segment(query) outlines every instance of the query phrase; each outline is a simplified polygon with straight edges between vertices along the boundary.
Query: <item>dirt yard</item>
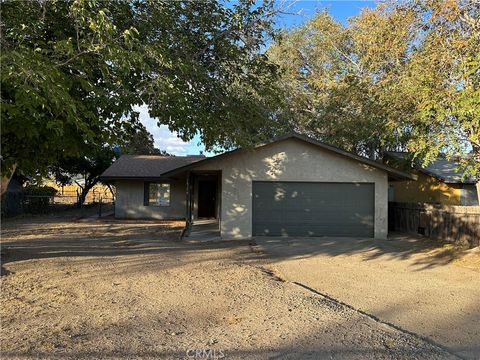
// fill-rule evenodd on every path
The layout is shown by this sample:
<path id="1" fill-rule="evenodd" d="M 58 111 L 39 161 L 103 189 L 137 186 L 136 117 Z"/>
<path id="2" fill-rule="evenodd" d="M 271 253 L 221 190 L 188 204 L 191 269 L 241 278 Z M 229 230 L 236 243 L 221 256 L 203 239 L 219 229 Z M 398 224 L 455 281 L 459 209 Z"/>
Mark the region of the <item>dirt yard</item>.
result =
<path id="1" fill-rule="evenodd" d="M 284 282 L 264 267 L 265 261 L 254 245 L 244 241 L 231 241 L 203 243 L 186 243 L 178 240 L 183 222 L 140 222 L 61 219 L 48 217 L 2 223 L 3 268 L 0 315 L 2 320 L 0 334 L 2 358 L 130 358 L 217 358 L 236 359 L 255 358 L 294 359 L 298 358 L 363 359 L 440 359 L 455 358 L 451 353 L 420 337 L 383 323 L 350 307 L 289 282 Z"/>

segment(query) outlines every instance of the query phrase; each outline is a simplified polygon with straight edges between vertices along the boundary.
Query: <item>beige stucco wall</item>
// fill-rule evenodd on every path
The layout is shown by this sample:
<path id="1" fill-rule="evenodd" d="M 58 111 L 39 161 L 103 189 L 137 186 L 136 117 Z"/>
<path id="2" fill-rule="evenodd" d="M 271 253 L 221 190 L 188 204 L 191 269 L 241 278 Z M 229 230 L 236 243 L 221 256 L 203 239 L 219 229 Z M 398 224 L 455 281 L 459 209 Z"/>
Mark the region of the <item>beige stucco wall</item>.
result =
<path id="1" fill-rule="evenodd" d="M 388 199 L 388 177 L 386 172 L 366 165 L 308 143 L 295 139 L 287 139 L 247 152 L 240 152 L 197 166 L 195 170 L 222 170 L 221 232 L 222 238 L 247 238 L 252 236 L 252 181 L 304 181 L 327 182 L 363 182 L 375 184 L 375 208 L 374 231 L 376 238 L 386 238 L 388 231 L 387 213 Z"/>
<path id="2" fill-rule="evenodd" d="M 171 182 L 170 195 L 170 206 L 163 207 L 155 206 L 144 206 L 144 181 L 136 180 L 121 180 L 116 182 L 115 218 L 120 218 L 141 219 L 145 218 L 158 219 L 184 219 L 186 212 L 186 179 L 182 178 L 175 181 Z"/>

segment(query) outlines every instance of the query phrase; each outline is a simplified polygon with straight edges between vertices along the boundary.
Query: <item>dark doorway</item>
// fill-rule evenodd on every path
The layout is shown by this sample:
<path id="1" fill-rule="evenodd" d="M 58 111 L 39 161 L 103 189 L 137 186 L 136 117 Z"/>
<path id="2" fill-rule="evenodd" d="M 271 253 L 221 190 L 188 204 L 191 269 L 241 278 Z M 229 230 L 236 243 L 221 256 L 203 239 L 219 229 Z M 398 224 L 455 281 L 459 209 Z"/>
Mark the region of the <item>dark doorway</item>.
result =
<path id="1" fill-rule="evenodd" d="M 214 180 L 199 180 L 198 185 L 198 218 L 216 218 L 216 209 L 217 187 L 217 182 Z"/>

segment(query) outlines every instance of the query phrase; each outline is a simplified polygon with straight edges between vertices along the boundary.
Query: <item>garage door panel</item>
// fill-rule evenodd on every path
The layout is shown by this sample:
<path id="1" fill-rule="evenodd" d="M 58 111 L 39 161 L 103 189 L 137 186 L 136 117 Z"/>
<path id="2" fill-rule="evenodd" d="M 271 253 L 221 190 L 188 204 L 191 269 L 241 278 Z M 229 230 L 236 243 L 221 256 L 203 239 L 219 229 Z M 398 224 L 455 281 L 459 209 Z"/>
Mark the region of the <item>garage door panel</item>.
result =
<path id="1" fill-rule="evenodd" d="M 350 237 L 354 236 L 363 237 L 371 237 L 371 234 L 365 233 L 363 227 L 344 227 L 333 230 L 330 226 L 312 226 L 298 225 L 289 227 L 276 225 L 269 227 L 261 227 L 255 228 L 255 232 L 256 236 L 263 236 L 261 235 L 270 236 L 320 236 L 343 237 Z"/>
<path id="2" fill-rule="evenodd" d="M 279 235 L 300 236 L 353 236 L 372 237 L 374 226 L 374 184 L 337 183 L 271 182 L 253 182 L 253 235 L 268 235 L 275 236 Z"/>

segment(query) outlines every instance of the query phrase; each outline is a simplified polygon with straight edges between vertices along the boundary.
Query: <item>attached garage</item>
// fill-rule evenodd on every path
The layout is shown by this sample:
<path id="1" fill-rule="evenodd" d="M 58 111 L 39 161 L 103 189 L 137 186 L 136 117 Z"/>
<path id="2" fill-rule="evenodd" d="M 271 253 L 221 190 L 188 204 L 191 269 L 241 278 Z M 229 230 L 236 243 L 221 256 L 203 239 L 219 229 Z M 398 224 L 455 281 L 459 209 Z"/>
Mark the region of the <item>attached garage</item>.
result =
<path id="1" fill-rule="evenodd" d="M 271 236 L 319 236 L 374 237 L 374 210 L 375 192 L 373 183 L 337 183 L 315 182 L 280 182 L 254 181 L 252 186 L 253 206 L 253 222 L 252 231 L 254 236 L 266 235 Z"/>

